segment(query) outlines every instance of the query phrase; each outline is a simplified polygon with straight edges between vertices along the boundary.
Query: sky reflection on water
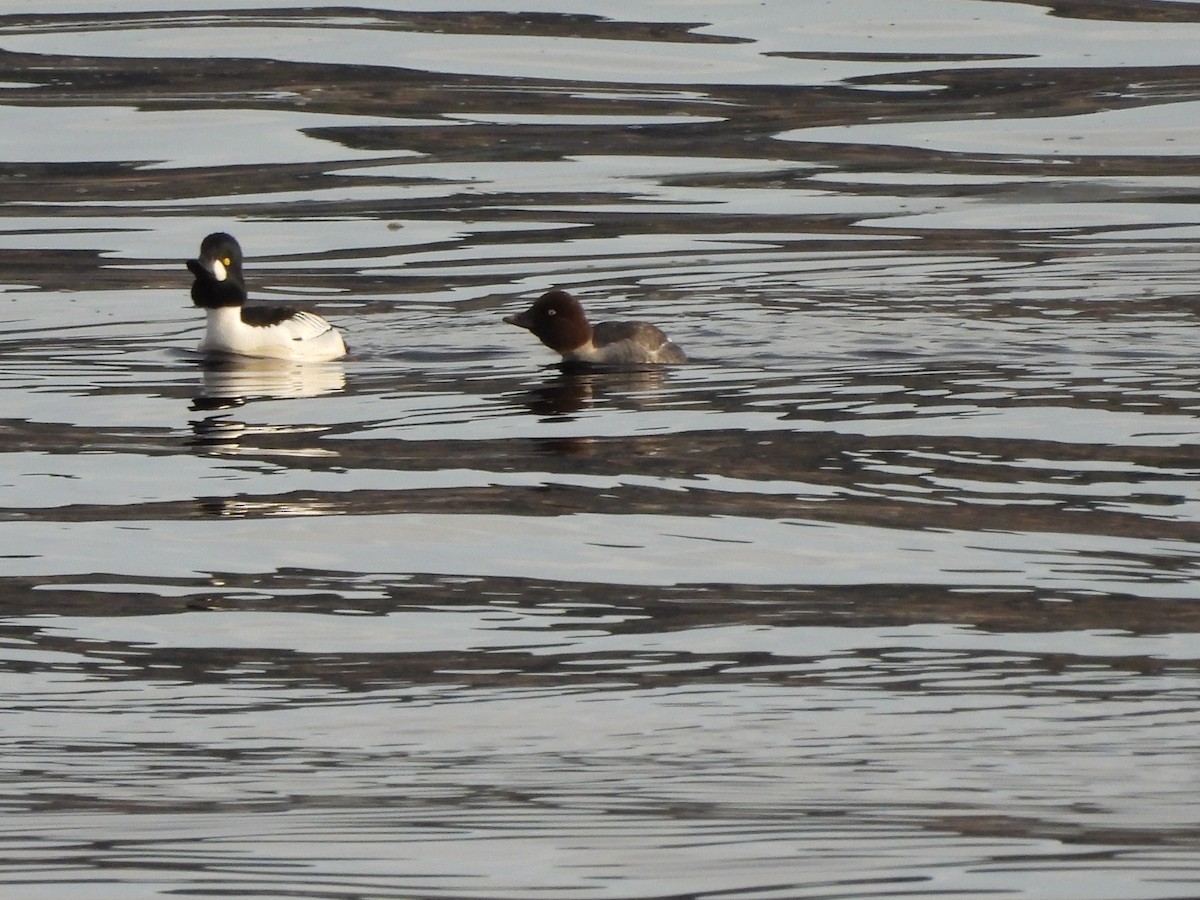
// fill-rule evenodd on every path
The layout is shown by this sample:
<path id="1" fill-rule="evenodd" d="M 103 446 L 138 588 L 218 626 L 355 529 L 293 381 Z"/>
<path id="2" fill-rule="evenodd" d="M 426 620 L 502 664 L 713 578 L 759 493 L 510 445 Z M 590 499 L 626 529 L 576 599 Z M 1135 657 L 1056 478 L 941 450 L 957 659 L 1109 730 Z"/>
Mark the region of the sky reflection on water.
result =
<path id="1" fill-rule="evenodd" d="M 80 1 L 63 10 L 0 15 L 0 252 L 5 256 L 0 324 L 0 683 L 5 703 L 0 892 L 67 897 L 191 896 L 475 898 L 964 896 L 1167 900 L 1197 895 L 1196 754 L 1200 432 L 1195 300 L 1200 17 L 1192 3 L 1038 6 L 1014 2 L 786 4 L 536 3 L 492 13 L 415 0 L 354 10 L 198 2 L 181 11 Z M 212 230 L 233 230 L 245 248 L 252 297 L 316 306 L 348 334 L 350 357 L 317 366 L 202 360 L 182 262 Z M 660 323 L 696 362 L 668 372 L 559 372 L 548 349 L 499 320 L 556 283 L 577 291 L 596 319 L 638 317 Z"/>

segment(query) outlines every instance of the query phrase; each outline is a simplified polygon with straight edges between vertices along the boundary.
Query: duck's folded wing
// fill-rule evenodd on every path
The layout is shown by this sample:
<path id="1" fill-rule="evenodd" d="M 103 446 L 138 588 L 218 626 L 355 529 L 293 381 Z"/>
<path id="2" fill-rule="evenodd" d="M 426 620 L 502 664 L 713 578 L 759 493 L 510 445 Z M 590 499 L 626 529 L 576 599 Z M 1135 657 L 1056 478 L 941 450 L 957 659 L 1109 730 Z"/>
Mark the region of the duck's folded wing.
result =
<path id="1" fill-rule="evenodd" d="M 660 329 L 649 323 L 637 321 L 601 322 L 593 328 L 593 345 L 612 362 L 684 363 L 688 358 L 679 347 L 670 341 Z"/>
<path id="2" fill-rule="evenodd" d="M 287 321 L 294 340 L 310 340 L 334 330 L 333 326 L 326 320 L 318 315 L 304 311 L 299 311 Z"/>
<path id="3" fill-rule="evenodd" d="M 301 314 L 298 310 L 287 306 L 263 305 L 247 305 L 242 308 L 241 315 L 242 321 L 251 326 L 262 327 L 277 325 Z"/>
<path id="4" fill-rule="evenodd" d="M 669 341 L 666 336 L 659 328 L 649 323 L 638 321 L 612 321 L 596 324 L 593 329 L 593 341 L 598 346 L 624 341 L 629 341 L 651 350 L 656 349 Z"/>
<path id="5" fill-rule="evenodd" d="M 308 312 L 287 307 L 265 306 L 245 306 L 242 311 L 242 319 L 247 324 L 259 327 L 277 326 L 285 330 L 291 339 L 301 341 L 311 340 L 333 330 L 333 326 L 321 316 Z"/>

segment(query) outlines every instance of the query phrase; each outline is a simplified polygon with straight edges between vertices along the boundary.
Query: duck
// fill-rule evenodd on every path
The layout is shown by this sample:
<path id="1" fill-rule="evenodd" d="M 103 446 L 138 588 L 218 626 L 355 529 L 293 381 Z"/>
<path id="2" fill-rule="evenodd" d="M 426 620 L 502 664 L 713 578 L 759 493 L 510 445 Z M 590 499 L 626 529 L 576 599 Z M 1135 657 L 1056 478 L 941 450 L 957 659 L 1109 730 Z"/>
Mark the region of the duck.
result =
<path id="1" fill-rule="evenodd" d="M 576 363 L 606 365 L 666 364 L 686 363 L 688 357 L 656 326 L 642 321 L 615 321 L 590 324 L 581 303 L 564 289 L 554 289 L 540 296 L 525 312 L 503 317 L 504 322 L 529 330 L 547 346 L 561 355 L 564 363 Z"/>
<path id="2" fill-rule="evenodd" d="M 195 306 L 205 309 L 207 314 L 206 333 L 199 346 L 200 352 L 232 354 L 250 357 L 295 360 L 331 360 L 346 356 L 346 346 L 340 333 L 332 324 L 317 314 L 284 306 L 246 306 L 247 294 L 242 270 L 243 254 L 240 245 L 231 234 L 217 231 L 203 238 L 198 258 L 185 261 L 195 278 L 190 291 Z"/>

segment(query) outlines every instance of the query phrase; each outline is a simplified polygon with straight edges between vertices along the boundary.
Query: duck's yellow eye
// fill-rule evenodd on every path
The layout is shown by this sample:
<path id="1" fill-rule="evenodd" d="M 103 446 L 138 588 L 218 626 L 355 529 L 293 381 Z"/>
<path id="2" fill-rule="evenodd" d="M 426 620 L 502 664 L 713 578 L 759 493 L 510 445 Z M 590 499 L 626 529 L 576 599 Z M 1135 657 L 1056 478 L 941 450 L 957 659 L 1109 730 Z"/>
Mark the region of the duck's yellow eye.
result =
<path id="1" fill-rule="evenodd" d="M 231 258 L 227 257 L 226 257 L 221 260 L 223 265 L 228 266 L 231 264 Z"/>

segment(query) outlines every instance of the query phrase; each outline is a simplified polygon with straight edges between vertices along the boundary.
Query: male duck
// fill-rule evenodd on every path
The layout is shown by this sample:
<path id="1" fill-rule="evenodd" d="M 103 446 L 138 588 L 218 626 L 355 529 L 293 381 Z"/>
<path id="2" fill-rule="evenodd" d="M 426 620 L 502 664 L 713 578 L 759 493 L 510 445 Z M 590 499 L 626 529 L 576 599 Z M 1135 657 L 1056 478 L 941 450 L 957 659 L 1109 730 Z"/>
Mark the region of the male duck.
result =
<path id="1" fill-rule="evenodd" d="M 323 318 L 313 313 L 282 306 L 245 306 L 247 295 L 242 270 L 243 254 L 238 242 L 228 233 L 219 232 L 208 235 L 201 244 L 199 257 L 185 263 L 196 278 L 190 290 L 193 303 L 207 312 L 207 331 L 199 347 L 202 352 L 238 354 L 243 356 L 297 360 L 329 360 L 346 355 L 346 347 L 338 330 Z"/>

